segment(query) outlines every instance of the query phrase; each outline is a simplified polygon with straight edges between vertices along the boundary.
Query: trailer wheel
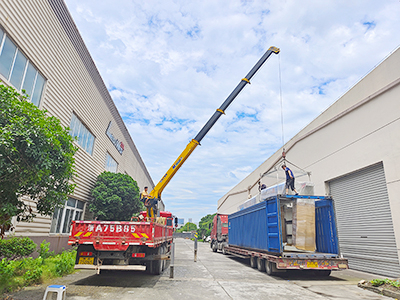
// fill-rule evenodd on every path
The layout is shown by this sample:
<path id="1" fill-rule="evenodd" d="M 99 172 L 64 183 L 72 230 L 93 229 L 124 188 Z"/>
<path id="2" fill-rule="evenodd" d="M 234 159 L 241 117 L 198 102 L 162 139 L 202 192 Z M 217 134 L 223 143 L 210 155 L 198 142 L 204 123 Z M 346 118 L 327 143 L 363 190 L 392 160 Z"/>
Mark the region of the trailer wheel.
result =
<path id="1" fill-rule="evenodd" d="M 268 275 L 272 275 L 276 272 L 274 272 L 275 268 L 274 267 L 274 263 L 267 260 L 265 260 L 265 266 L 266 272 Z"/>
<path id="2" fill-rule="evenodd" d="M 224 246 L 223 244 L 222 246 L 222 251 L 223 255 L 227 255 L 228 254 L 225 247 Z"/>
<path id="3" fill-rule="evenodd" d="M 257 269 L 260 271 L 265 271 L 265 264 L 264 259 L 260 258 L 259 256 L 257 259 Z"/>
<path id="4" fill-rule="evenodd" d="M 257 268 L 257 258 L 253 256 L 251 256 L 250 259 L 250 266 L 253 268 Z"/>

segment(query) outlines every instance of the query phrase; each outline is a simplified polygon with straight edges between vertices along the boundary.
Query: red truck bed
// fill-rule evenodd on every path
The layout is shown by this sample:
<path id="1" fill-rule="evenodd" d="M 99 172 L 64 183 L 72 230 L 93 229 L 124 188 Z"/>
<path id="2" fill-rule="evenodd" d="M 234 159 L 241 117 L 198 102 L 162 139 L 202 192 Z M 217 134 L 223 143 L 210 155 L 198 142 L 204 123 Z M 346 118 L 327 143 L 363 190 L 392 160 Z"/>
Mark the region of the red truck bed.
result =
<path id="1" fill-rule="evenodd" d="M 69 237 L 68 244 L 93 244 L 95 250 L 124 251 L 131 245 L 145 245 L 154 248 L 168 241 L 172 240 L 173 232 L 173 227 L 151 222 L 105 221 L 73 221 L 72 226 L 71 233 Z"/>

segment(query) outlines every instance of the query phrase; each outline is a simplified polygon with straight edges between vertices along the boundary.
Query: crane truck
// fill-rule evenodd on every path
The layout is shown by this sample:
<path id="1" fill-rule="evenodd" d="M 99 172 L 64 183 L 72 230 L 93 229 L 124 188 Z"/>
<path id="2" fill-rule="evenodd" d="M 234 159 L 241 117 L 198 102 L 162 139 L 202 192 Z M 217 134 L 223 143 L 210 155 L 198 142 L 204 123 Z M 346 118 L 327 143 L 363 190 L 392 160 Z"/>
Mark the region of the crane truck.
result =
<path id="1" fill-rule="evenodd" d="M 157 218 L 150 218 L 148 211 L 141 213 L 142 218 L 132 221 L 121 222 L 109 221 L 72 221 L 68 245 L 78 245 L 75 269 L 95 269 L 99 275 L 101 270 L 107 269 L 120 270 L 146 269 L 149 273 L 158 275 L 166 268 L 173 238 L 173 225 L 172 214 L 168 212 L 157 212 Z M 147 197 L 150 203 L 158 203 L 161 199 L 161 193 L 176 173 L 205 136 L 236 97 L 243 89 L 268 58 L 273 54 L 277 54 L 281 51 L 275 47 L 270 47 L 245 77 L 240 82 L 223 103 L 214 113 L 196 136 L 190 142 Z"/>

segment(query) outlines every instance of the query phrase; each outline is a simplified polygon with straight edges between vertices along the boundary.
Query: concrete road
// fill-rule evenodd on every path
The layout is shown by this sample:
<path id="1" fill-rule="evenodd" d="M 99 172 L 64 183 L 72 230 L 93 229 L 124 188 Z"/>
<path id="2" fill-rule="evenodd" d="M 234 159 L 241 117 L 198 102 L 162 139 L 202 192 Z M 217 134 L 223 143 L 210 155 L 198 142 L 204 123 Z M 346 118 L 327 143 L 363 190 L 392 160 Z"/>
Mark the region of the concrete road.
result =
<path id="1" fill-rule="evenodd" d="M 52 284 L 63 284 L 67 286 L 67 299 L 72 300 L 107 299 L 139 299 L 143 300 L 168 299 L 221 299 L 277 299 L 304 300 L 333 299 L 337 300 L 346 299 L 366 299 L 371 300 L 388 298 L 357 287 L 357 283 L 362 279 L 368 280 L 382 277 L 375 275 L 349 270 L 337 272 L 326 278 L 305 277 L 303 273 L 295 272 L 286 273 L 279 276 L 269 276 L 265 273 L 251 268 L 246 260 L 212 252 L 208 243 L 199 243 L 198 258 L 194 263 L 193 242 L 189 240 L 175 239 L 176 249 L 174 279 L 169 279 L 169 269 L 160 276 L 153 276 L 140 271 L 110 271 L 97 275 L 92 271 L 84 270 L 68 276 L 54 280 L 48 284 L 27 288 L 14 294 L 9 299 L 27 300 L 36 299 L 43 299 L 44 292 L 47 285 Z"/>

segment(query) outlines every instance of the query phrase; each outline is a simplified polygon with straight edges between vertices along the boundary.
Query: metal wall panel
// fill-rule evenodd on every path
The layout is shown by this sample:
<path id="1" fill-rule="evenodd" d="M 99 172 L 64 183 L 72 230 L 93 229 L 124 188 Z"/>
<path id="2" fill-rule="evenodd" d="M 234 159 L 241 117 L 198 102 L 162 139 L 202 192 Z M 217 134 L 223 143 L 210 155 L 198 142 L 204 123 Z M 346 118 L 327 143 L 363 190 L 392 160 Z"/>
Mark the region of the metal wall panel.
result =
<path id="1" fill-rule="evenodd" d="M 233 214 L 228 216 L 229 232 L 228 234 L 229 238 L 229 244 L 231 245 L 254 249 L 267 250 L 267 225 L 266 202 L 262 202 Z"/>
<path id="2" fill-rule="evenodd" d="M 335 206 L 337 218 L 339 242 L 341 252 L 349 261 L 349 267 L 353 269 L 380 274 L 385 276 L 396 277 L 400 277 L 400 268 L 387 189 L 383 165 L 381 162 L 366 168 L 331 181 L 329 183 L 331 195 L 335 202 Z"/>
<path id="3" fill-rule="evenodd" d="M 116 108 L 86 47 L 69 13 L 63 0 L 26 0 L 22 1 L 8 0 L 0 0 L 0 26 L 12 40 L 18 48 L 47 80 L 39 108 L 47 110 L 49 115 L 59 118 L 63 126 L 69 126 L 72 114 L 77 115 L 82 122 L 95 137 L 94 147 L 92 155 L 88 153 L 76 143 L 79 149 L 75 155 L 75 164 L 78 175 L 75 179 L 76 186 L 73 197 L 85 202 L 91 198 L 90 192 L 93 187 L 98 175 L 105 170 L 106 153 L 112 155 L 118 163 L 118 172 L 125 173 L 131 176 L 137 181 L 140 188 L 144 186 L 154 187 L 154 184 L 124 123 Z M 16 223 L 16 230 L 18 234 L 47 236 L 50 231 L 51 218 L 43 216 L 38 216 L 33 223 Z M 125 144 L 125 150 L 122 155 L 118 151 L 105 132 L 111 120 L 113 125 L 112 132 L 116 138 Z M 6 84 L 11 84 L 4 78 L 0 76 Z"/>

